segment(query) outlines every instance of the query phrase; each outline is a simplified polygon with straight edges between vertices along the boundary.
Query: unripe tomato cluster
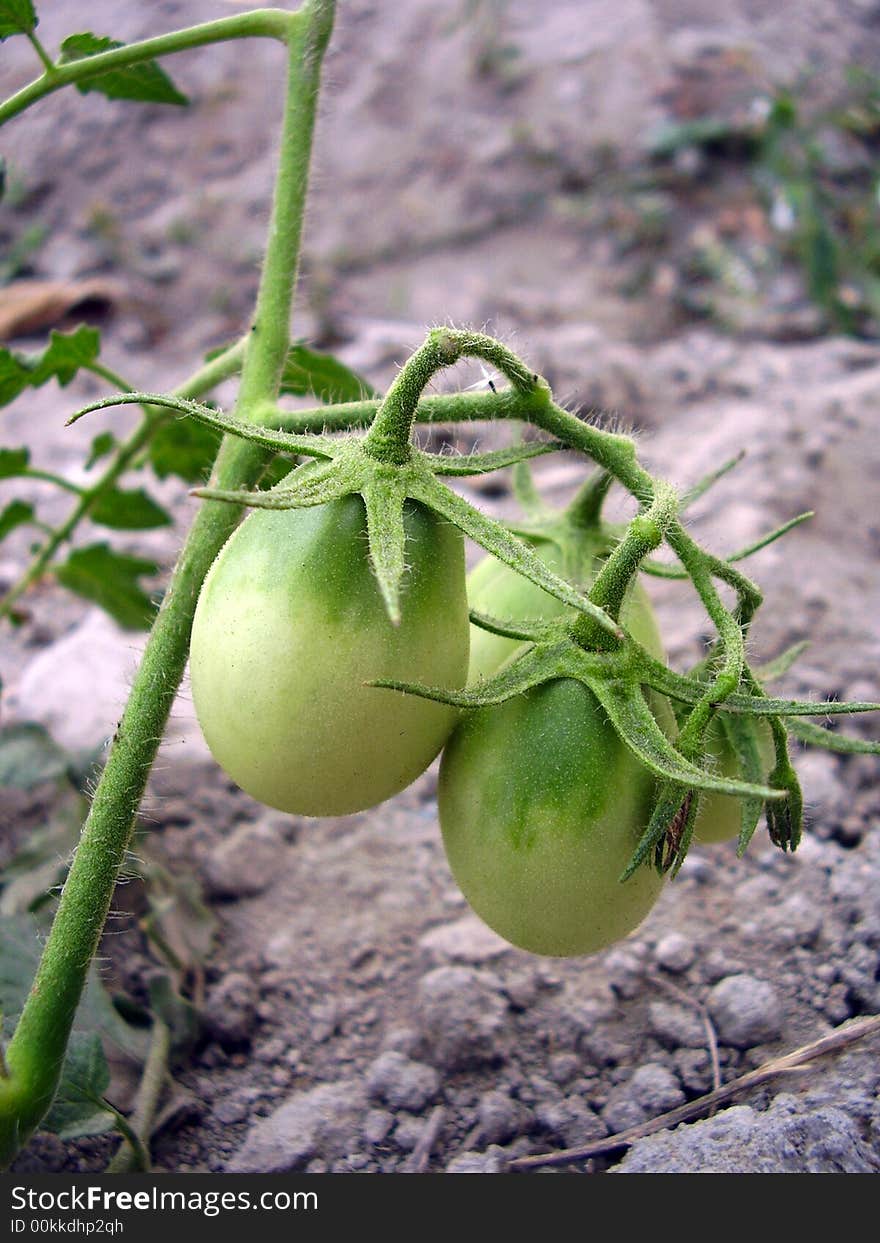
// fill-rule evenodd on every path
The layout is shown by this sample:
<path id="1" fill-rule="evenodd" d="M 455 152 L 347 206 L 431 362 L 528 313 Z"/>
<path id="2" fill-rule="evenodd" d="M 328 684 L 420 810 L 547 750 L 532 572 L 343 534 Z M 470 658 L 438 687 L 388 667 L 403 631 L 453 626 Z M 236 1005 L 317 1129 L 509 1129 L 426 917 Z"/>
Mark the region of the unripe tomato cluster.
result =
<path id="1" fill-rule="evenodd" d="M 473 909 L 510 943 L 539 954 L 565 956 L 591 953 L 632 931 L 650 909 L 663 884 L 656 870 L 641 866 L 625 884 L 618 880 L 651 817 L 655 779 L 621 741 L 592 692 L 570 678 L 548 682 L 497 706 L 460 713 L 439 703 L 366 684 L 384 678 L 457 689 L 494 674 L 522 645 L 470 626 L 468 608 L 515 620 L 559 616 L 566 607 L 488 555 L 474 571 L 466 587 L 463 540 L 457 529 L 413 501 L 405 506 L 407 567 L 400 625 L 390 623 L 370 566 L 364 502 L 357 494 L 309 509 L 257 510 L 232 534 L 204 582 L 195 616 L 191 647 L 192 694 L 202 730 L 216 760 L 243 789 L 272 808 L 307 816 L 342 815 L 371 807 L 407 787 L 444 747 L 439 786 L 439 813 L 444 844 L 452 872 Z M 622 609 L 621 620 L 643 647 L 662 660 L 662 645 L 648 597 L 637 583 Z M 597 548 L 560 549 L 558 543 L 536 542 L 536 551 L 549 565 L 588 586 L 598 567 Z M 739 800 L 714 795 L 704 801 L 697 832 L 708 841 L 737 835 Z M 672 737 L 676 724 L 668 702 L 652 692 L 650 704 L 660 727 Z M 712 742 L 721 772 L 735 774 L 738 764 L 719 733 Z"/>

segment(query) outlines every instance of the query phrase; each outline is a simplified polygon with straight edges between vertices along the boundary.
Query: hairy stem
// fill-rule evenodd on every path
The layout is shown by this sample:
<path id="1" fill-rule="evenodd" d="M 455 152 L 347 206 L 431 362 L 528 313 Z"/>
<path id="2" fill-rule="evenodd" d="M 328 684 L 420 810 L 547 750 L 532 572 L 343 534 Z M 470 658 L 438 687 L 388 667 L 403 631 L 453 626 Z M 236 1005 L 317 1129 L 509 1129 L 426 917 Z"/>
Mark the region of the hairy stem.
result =
<path id="1" fill-rule="evenodd" d="M 627 592 L 643 558 L 659 546 L 669 525 L 673 520 L 677 510 L 677 498 L 674 490 L 667 485 L 658 482 L 655 486 L 655 498 L 651 506 L 632 520 L 624 537 L 607 559 L 590 590 L 589 598 L 617 621 Z M 572 625 L 572 634 L 583 646 L 607 649 L 610 645 L 608 635 L 598 627 L 593 619 L 584 614 L 575 619 Z"/>
<path id="2" fill-rule="evenodd" d="M 0 1162 L 9 1161 L 40 1122 L 56 1091 L 72 1022 L 92 958 L 98 946 L 120 866 L 129 842 L 134 820 L 183 670 L 198 592 L 207 570 L 241 515 L 235 507 L 208 502 L 200 509 L 176 566 L 112 744 L 33 985 L 6 1054 L 7 1077 L 0 1081 Z M 244 419 L 276 398 L 289 343 L 289 321 L 298 263 L 310 155 L 322 59 L 333 26 L 333 0 L 313 0 L 296 15 L 287 14 L 289 69 L 279 163 L 267 248 L 250 340 L 243 367 L 237 410 Z M 218 455 L 214 477 L 217 485 L 229 488 L 254 485 L 266 458 L 259 446 L 225 440 Z"/>
<path id="3" fill-rule="evenodd" d="M 540 392 L 549 401 L 549 389 L 539 384 L 539 377 L 528 371 L 519 359 L 502 344 L 482 334 L 440 328 L 432 331 L 423 344 L 406 362 L 379 407 L 374 421 L 364 442 L 364 450 L 376 460 L 402 466 L 409 460 L 411 452 L 410 439 L 422 392 L 437 372 L 465 357 L 475 357 L 489 362 L 508 377 L 515 392 L 528 396 Z"/>

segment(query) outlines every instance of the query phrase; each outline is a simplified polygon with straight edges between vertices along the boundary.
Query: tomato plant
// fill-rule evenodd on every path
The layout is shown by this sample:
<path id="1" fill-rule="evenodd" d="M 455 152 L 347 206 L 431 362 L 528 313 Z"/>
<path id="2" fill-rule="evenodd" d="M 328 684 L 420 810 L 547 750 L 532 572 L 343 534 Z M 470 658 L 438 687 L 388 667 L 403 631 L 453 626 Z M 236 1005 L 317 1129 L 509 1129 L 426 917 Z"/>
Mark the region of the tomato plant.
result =
<path id="1" fill-rule="evenodd" d="M 194 704 L 205 738 L 218 762 L 250 795 L 280 810 L 313 816 L 346 814 L 372 806 L 409 785 L 435 757 L 455 721 L 454 709 L 365 685 L 374 679 L 428 677 L 444 685 L 461 686 L 466 677 L 469 627 L 465 590 L 463 540 L 459 531 L 420 505 L 408 503 L 405 512 L 407 562 L 400 623 L 391 624 L 369 562 L 365 510 L 360 496 L 349 496 L 313 508 L 253 512 L 228 540 L 205 580 L 195 614 L 190 657 Z"/>
<path id="2" fill-rule="evenodd" d="M 619 880 L 650 818 L 655 788 L 654 775 L 625 747 L 594 695 L 577 681 L 566 679 L 543 683 L 499 706 L 479 708 L 461 723 L 444 750 L 439 781 L 439 812 L 444 845 L 452 872 L 471 906 L 493 929 L 515 945 L 538 954 L 562 956 L 589 954 L 626 935 L 643 919 L 662 889 L 663 879 L 654 869 L 641 868 L 624 884 Z"/>

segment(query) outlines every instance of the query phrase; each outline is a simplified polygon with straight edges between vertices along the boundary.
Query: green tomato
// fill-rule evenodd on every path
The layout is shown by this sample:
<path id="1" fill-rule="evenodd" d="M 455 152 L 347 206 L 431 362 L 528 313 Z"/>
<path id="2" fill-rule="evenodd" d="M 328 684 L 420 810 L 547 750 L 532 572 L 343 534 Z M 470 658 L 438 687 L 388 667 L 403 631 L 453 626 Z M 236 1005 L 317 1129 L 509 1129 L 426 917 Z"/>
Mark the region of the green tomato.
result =
<path id="1" fill-rule="evenodd" d="M 466 680 L 469 642 L 463 540 L 458 530 L 420 505 L 407 502 L 405 509 L 407 565 L 399 626 L 389 622 L 369 563 L 365 511 L 361 496 L 350 496 L 306 510 L 255 510 L 228 540 L 205 579 L 196 610 L 191 643 L 191 678 L 194 703 L 205 738 L 215 758 L 237 784 L 258 800 L 283 811 L 310 816 L 341 815 L 371 807 L 407 787 L 432 761 L 455 724 L 457 713 L 448 706 L 365 685 L 380 677 L 460 688 Z"/>
<path id="2" fill-rule="evenodd" d="M 591 953 L 628 934 L 643 919 L 661 891 L 664 878 L 645 865 L 623 884 L 619 880 L 650 818 L 655 792 L 654 777 L 623 744 L 592 692 L 573 679 L 559 679 L 538 686 L 500 705 L 476 710 L 463 719 L 444 749 L 439 782 L 439 814 L 445 849 L 453 875 L 475 912 L 503 937 L 518 947 L 543 955 L 571 956 Z"/>
<path id="3" fill-rule="evenodd" d="M 740 832 L 742 800 L 736 796 L 710 792 L 702 792 L 694 828 L 694 840 L 704 844 L 712 844 L 738 838 Z M 723 777 L 740 780 L 743 775 L 738 757 L 718 720 L 712 719 L 706 735 L 706 746 L 713 770 Z M 775 749 L 771 729 L 766 722 L 757 720 L 758 744 L 764 775 L 768 775 L 775 765 Z"/>

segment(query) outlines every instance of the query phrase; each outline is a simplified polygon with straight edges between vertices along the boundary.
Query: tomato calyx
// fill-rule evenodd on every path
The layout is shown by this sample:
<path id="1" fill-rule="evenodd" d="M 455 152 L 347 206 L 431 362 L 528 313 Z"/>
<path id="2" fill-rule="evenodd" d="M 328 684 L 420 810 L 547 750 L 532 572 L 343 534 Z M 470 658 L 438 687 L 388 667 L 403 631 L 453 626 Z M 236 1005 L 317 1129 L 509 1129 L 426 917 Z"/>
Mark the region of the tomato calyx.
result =
<path id="1" fill-rule="evenodd" d="M 787 719 L 803 716 L 878 710 L 879 704 L 799 701 L 768 698 L 756 683 L 728 696 L 719 717 L 737 740 L 737 753 L 742 759 L 742 777 L 726 777 L 711 769 L 712 759 L 705 745 L 686 757 L 663 732 L 644 695 L 648 687 L 679 702 L 686 710 L 705 695 L 707 681 L 674 672 L 652 656 L 627 633 L 613 651 L 588 650 L 574 637 L 571 621 L 508 622 L 471 610 L 471 621 L 481 628 L 531 644 L 493 677 L 461 690 L 382 680 L 375 684 L 468 710 L 500 705 L 542 684 L 567 677 L 580 682 L 594 694 L 620 738 L 661 783 L 650 821 L 624 874 L 624 879 L 649 860 L 661 871 L 678 871 L 691 843 L 701 792 L 730 795 L 743 800 L 743 827 L 739 847 L 744 850 L 764 810 L 773 843 L 785 850 L 793 850 L 799 841 L 802 806 L 799 784 L 787 753 Z M 776 764 L 771 774 L 763 776 L 753 724 L 761 719 L 769 722 L 776 748 Z M 876 753 L 877 743 L 862 743 L 859 750 Z"/>

